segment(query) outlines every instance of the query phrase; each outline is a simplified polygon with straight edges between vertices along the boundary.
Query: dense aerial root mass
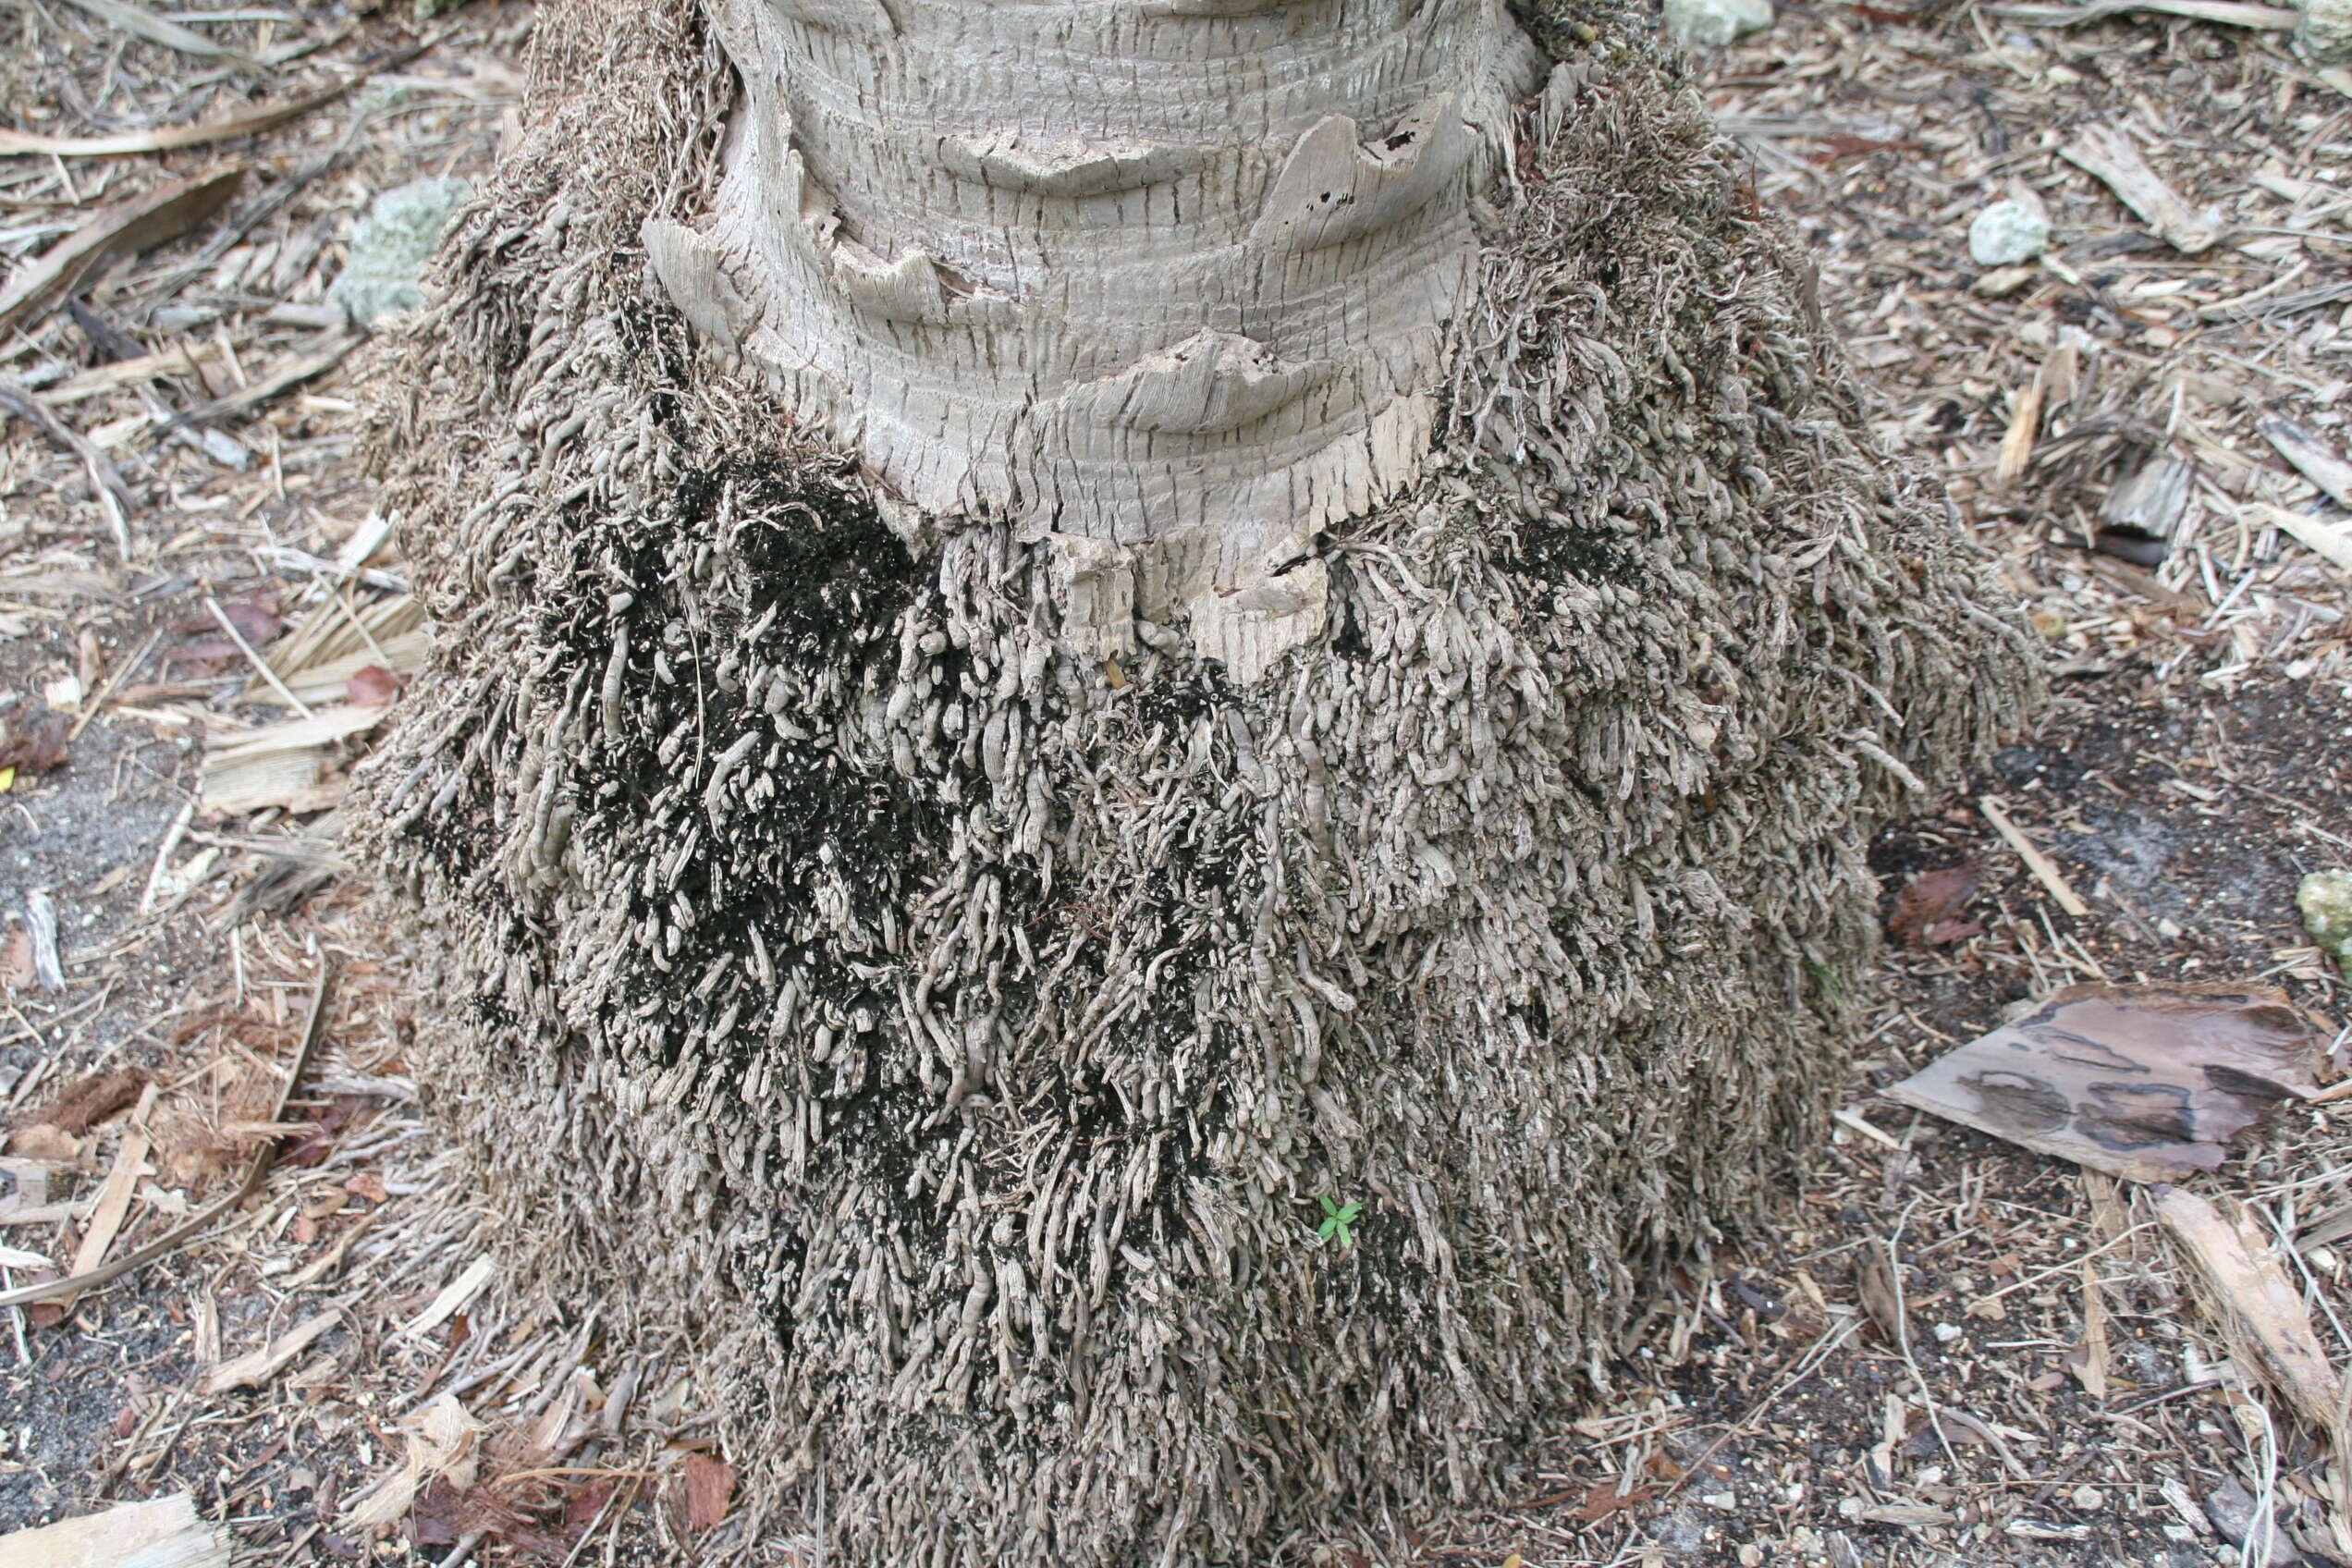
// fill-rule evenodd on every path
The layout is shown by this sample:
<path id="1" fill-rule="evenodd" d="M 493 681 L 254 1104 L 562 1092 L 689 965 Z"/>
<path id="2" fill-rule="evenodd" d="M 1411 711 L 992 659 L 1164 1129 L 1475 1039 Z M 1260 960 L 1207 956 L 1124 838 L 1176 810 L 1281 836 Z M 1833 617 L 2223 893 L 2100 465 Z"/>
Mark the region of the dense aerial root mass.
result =
<path id="1" fill-rule="evenodd" d="M 690 6 L 577 0 L 544 20 L 533 129 L 462 227 L 384 425 L 389 489 L 442 649 L 362 786 L 362 818 L 440 981 L 420 1071 L 516 1225 L 514 1275 L 628 1331 L 690 1333 L 757 1507 L 815 1513 L 839 1562 L 1260 1563 L 1300 1539 L 1482 1496 L 1591 1386 L 1648 1271 L 1754 1218 L 1820 1133 L 1875 937 L 1866 835 L 1986 749 L 2032 683 L 2027 653 L 1928 493 L 1876 456 L 1794 256 L 1694 99 L 1607 21 L 1526 18 L 1561 67 L 1516 116 L 1450 334 L 1430 456 L 1410 485 L 1315 537 L 1329 605 L 1322 629 L 1240 682 L 1177 621 L 1106 646 L 1099 575 L 1014 520 L 936 517 L 911 534 L 847 451 L 792 416 L 769 381 L 709 349 L 648 275 L 647 221 L 692 226 L 721 186 L 733 77 Z M 1323 1197 L 1361 1207 L 1347 1242 L 1317 1239 Z"/>

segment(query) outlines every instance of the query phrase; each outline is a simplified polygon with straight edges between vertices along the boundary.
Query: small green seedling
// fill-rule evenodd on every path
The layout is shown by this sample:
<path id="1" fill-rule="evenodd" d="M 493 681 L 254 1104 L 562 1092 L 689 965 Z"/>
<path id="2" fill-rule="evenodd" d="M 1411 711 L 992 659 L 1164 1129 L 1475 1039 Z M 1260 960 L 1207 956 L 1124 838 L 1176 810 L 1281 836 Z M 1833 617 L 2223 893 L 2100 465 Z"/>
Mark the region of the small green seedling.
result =
<path id="1" fill-rule="evenodd" d="M 1342 1206 L 1329 1196 L 1322 1196 L 1318 1201 L 1325 1216 L 1317 1229 L 1318 1239 L 1327 1242 L 1334 1240 L 1342 1247 L 1352 1245 L 1352 1226 L 1361 1213 L 1362 1204 L 1354 1201 Z"/>

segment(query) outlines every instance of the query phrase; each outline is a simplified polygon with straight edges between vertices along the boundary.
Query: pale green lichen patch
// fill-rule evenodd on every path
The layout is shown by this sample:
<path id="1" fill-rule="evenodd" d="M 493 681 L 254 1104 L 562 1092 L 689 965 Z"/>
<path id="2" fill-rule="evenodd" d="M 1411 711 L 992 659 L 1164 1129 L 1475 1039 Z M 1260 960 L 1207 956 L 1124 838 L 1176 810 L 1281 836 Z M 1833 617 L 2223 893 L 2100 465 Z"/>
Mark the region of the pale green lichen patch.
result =
<path id="1" fill-rule="evenodd" d="M 2334 956 L 2348 974 L 2352 974 L 2352 870 L 2338 869 L 2312 873 L 2303 877 L 2297 889 L 2297 900 L 2307 931 L 2317 944 Z"/>
<path id="2" fill-rule="evenodd" d="M 466 180 L 444 178 L 421 180 L 381 193 L 352 233 L 348 263 L 328 294 L 357 324 L 365 325 L 384 315 L 420 308 L 425 302 L 420 278 L 444 231 L 472 190 Z"/>

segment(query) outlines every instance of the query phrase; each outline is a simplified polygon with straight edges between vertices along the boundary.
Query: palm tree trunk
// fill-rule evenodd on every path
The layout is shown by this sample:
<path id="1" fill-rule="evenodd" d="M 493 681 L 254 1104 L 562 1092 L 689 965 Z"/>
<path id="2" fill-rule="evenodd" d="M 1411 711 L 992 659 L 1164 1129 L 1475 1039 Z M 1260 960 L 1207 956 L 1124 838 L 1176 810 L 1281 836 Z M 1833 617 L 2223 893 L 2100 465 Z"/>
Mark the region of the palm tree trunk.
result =
<path id="1" fill-rule="evenodd" d="M 1653 1272 L 1763 1214 L 1821 1133 L 1877 937 L 1867 836 L 1983 755 L 2034 684 L 2026 646 L 1929 492 L 1880 458 L 1795 252 L 1675 73 L 1608 9 L 1359 1 L 778 0 L 571 0 L 543 12 L 529 131 L 444 254 L 445 296 L 379 384 L 386 487 L 441 648 L 355 797 L 375 858 L 410 899 L 431 1002 L 416 1068 L 508 1227 L 510 1287 L 600 1318 L 618 1341 L 686 1341 L 762 1520 L 815 1531 L 840 1562 L 1235 1563 L 1488 1496 L 1591 1389 Z"/>

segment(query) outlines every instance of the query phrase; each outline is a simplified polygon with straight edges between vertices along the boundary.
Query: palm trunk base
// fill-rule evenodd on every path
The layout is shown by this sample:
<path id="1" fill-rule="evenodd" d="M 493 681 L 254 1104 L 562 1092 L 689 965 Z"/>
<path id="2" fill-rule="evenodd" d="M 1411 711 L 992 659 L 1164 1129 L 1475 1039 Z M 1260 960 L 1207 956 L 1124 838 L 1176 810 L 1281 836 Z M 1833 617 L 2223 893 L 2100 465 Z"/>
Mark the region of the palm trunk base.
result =
<path id="1" fill-rule="evenodd" d="M 1487 1497 L 1590 1390 L 1653 1271 L 1759 1218 L 1822 1134 L 1877 937 L 1867 835 L 1983 754 L 2033 685 L 2028 659 L 1929 494 L 1876 459 L 1784 241 L 1740 191 L 1739 162 L 1661 68 L 1604 31 L 1587 86 L 1557 77 L 1490 232 L 1438 459 L 1411 491 L 1328 533 L 1329 631 L 1242 687 L 1180 642 L 1103 661 L 1069 646 L 1070 570 L 1008 526 L 946 524 L 910 551 L 842 454 L 807 444 L 649 289 L 637 235 L 708 190 L 727 76 L 683 7 L 574 5 L 542 25 L 547 113 L 466 224 L 384 425 L 390 489 L 443 648 L 360 793 L 373 852 L 408 897 L 435 987 L 416 1067 L 494 1197 L 515 1216 L 509 1275 L 629 1339 L 690 1341 L 757 1508 L 812 1521 L 839 1562 L 1256 1563 L 1302 1540 Z M 1348 1238 L 1317 1239 L 1324 1199 L 1361 1206 Z"/>

